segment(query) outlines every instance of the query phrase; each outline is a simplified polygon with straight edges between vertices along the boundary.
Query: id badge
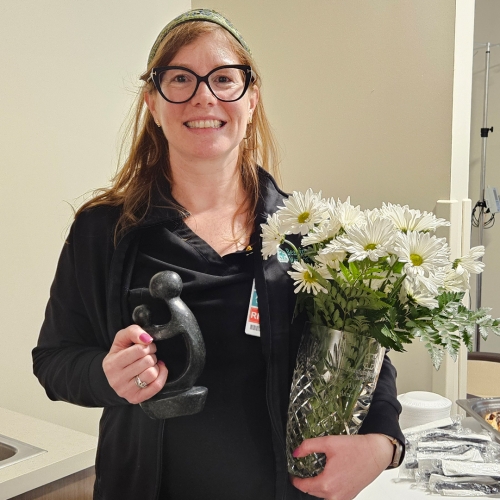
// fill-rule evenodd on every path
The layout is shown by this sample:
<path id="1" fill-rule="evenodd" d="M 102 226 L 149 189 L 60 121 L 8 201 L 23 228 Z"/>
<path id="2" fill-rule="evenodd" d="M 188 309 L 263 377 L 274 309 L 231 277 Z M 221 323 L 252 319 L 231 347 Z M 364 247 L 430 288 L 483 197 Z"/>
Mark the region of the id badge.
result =
<path id="1" fill-rule="evenodd" d="M 255 279 L 253 279 L 251 294 L 246 322 L 245 327 L 245 333 L 249 335 L 260 337 L 260 322 L 258 304 L 257 293 L 255 287 Z"/>

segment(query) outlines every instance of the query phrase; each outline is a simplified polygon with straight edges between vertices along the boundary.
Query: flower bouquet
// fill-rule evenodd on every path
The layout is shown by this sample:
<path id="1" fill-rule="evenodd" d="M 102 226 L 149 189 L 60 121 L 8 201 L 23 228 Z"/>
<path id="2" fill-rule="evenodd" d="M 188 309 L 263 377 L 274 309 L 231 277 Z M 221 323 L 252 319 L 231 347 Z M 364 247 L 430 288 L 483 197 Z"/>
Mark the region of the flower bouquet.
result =
<path id="1" fill-rule="evenodd" d="M 500 321 L 491 317 L 486 309 L 471 311 L 461 302 L 469 286 L 469 275 L 482 272 L 484 265 L 480 260 L 484 253 L 484 247 L 474 247 L 466 255 L 452 261 L 447 241 L 432 234 L 438 228 L 450 224 L 432 214 L 388 203 L 374 210 L 363 210 L 347 201 L 327 199 L 309 189 L 306 193 L 294 192 L 262 226 L 262 253 L 265 260 L 277 254 L 278 259 L 291 261 L 292 269 L 288 273 L 294 281 L 298 312 L 305 311 L 309 320 L 309 334 L 304 336 L 299 352 L 292 384 L 287 431 L 287 453 L 290 473 L 304 477 L 316 475 L 324 468 L 325 457 L 320 454 L 298 459 L 292 458 L 292 452 L 304 439 L 333 434 L 355 434 L 368 411 L 386 348 L 404 352 L 404 346 L 418 337 L 425 345 L 437 370 L 446 351 L 455 360 L 462 342 L 471 350 L 476 324 L 483 339 L 490 333 L 500 334 Z"/>

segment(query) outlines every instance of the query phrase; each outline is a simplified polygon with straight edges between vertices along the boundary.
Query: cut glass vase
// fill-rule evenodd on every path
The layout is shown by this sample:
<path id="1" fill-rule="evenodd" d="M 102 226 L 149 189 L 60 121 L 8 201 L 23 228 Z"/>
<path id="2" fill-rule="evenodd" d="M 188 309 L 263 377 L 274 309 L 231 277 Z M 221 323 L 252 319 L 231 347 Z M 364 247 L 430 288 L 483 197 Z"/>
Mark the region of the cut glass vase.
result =
<path id="1" fill-rule="evenodd" d="M 294 458 L 291 453 L 306 439 L 331 435 L 349 435 L 357 433 L 368 412 L 381 368 L 385 351 L 376 340 L 359 334 L 337 330 L 319 325 L 310 324 L 300 345 L 292 383 L 288 415 L 286 452 L 289 472 L 298 477 L 312 477 L 322 472 L 326 463 L 326 456 L 320 452 L 300 458 Z"/>

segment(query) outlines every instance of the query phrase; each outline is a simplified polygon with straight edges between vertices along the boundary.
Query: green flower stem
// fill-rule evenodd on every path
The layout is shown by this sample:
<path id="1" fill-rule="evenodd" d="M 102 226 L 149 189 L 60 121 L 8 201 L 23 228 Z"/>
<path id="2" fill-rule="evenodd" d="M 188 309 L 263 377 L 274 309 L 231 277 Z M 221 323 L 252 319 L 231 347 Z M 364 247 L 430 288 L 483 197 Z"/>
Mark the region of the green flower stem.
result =
<path id="1" fill-rule="evenodd" d="M 344 421 L 348 421 L 353 411 L 356 404 L 361 393 L 362 388 L 358 383 L 355 392 L 350 392 L 348 399 L 348 403 L 344 415 L 343 414 Z M 357 370 L 361 369 L 366 357 L 369 353 L 369 343 L 365 342 L 363 348 L 362 346 L 363 342 L 358 342 L 358 346 L 359 348 L 358 353 L 355 359 L 355 364 L 353 367 L 355 374 Z M 346 382 L 353 382 L 350 380 Z M 362 339 L 364 338 L 360 337 Z"/>
<path id="2" fill-rule="evenodd" d="M 339 394 L 339 398 L 338 399 L 340 403 L 336 411 L 340 418 L 343 427 L 346 429 L 349 428 L 346 425 L 349 420 L 350 414 L 351 411 L 356 402 L 359 395 L 357 390 L 353 392 L 351 387 L 352 383 L 351 377 L 347 377 L 341 385 L 337 382 L 335 385 L 335 392 Z M 347 357 L 346 361 L 350 361 L 350 368 L 355 373 L 358 368 L 360 363 L 363 359 L 363 355 L 359 350 L 355 360 Z M 345 396 L 341 398 L 340 394 L 345 394 Z"/>
<path id="3" fill-rule="evenodd" d="M 363 384 L 356 383 L 358 370 L 362 369 L 366 358 L 370 353 L 370 344 L 369 339 L 363 336 L 354 336 L 355 342 L 350 348 L 343 353 L 342 357 L 344 361 L 334 372 L 337 376 L 334 381 L 330 381 L 328 385 L 328 397 L 331 407 L 332 413 L 337 415 L 338 419 L 337 426 L 330 430 L 335 434 L 349 434 L 349 423 L 351 420 L 353 412 L 363 389 Z M 321 420 L 320 416 L 313 414 L 308 419 L 311 426 L 311 430 L 316 428 Z M 320 426 L 320 435 L 324 434 L 323 430 Z M 314 433 L 309 437 L 319 437 Z M 345 378 L 341 376 L 347 371 Z M 312 406 L 317 406 L 314 402 Z"/>
<path id="4" fill-rule="evenodd" d="M 292 248 L 292 249 L 295 253 L 297 257 L 298 262 L 299 261 L 301 260 L 301 256 L 299 251 L 295 245 L 288 240 L 286 239 L 282 242 L 285 243 L 290 247 Z"/>
<path id="5" fill-rule="evenodd" d="M 386 286 L 389 282 L 389 277 L 392 275 L 394 275 L 394 269 L 397 263 L 398 265 L 399 261 L 400 260 L 396 260 L 390 267 L 387 272 L 386 279 L 382 284 L 379 289 L 381 291 L 385 292 L 385 288 Z"/>

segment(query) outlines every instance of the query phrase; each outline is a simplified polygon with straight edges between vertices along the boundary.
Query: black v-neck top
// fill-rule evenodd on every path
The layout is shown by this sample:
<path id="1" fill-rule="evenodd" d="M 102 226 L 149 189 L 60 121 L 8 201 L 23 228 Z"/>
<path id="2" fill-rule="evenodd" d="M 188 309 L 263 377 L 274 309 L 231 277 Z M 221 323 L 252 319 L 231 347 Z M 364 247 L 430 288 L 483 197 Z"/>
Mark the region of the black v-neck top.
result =
<path id="1" fill-rule="evenodd" d="M 151 308 L 153 324 L 168 322 L 169 314 L 166 304 L 151 297 L 147 289 L 151 277 L 159 271 L 172 270 L 179 274 L 184 282 L 181 297 L 197 318 L 206 346 L 206 363 L 202 374 L 195 384 L 209 388 L 204 410 L 198 414 L 167 419 L 165 425 L 163 448 L 162 481 L 160 500 L 193 500 L 207 498 L 222 500 L 273 500 L 275 491 L 275 463 L 271 437 L 271 425 L 265 397 L 266 369 L 260 338 L 245 334 L 245 325 L 249 304 L 254 271 L 254 256 L 252 251 L 243 251 L 221 256 L 179 219 L 164 226 L 152 228 L 145 232 L 139 244 L 130 285 L 129 302 L 130 310 L 144 302 Z M 185 343 L 180 336 L 157 343 L 159 359 L 163 360 L 169 370 L 169 378 L 173 379 L 183 370 L 185 359 Z"/>

